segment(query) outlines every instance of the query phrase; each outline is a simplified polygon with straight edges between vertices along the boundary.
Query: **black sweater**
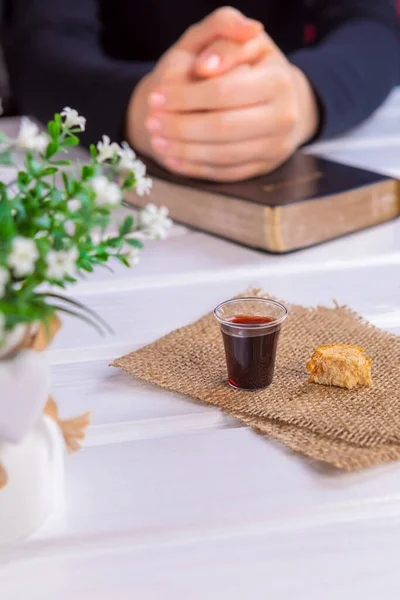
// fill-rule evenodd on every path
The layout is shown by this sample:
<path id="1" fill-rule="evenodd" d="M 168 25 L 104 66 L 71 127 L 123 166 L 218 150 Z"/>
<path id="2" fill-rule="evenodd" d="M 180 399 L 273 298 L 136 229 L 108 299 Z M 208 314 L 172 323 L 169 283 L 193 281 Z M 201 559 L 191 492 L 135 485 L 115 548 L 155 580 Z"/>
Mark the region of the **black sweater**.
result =
<path id="1" fill-rule="evenodd" d="M 83 139 L 85 144 L 98 140 L 104 132 L 117 142 L 123 135 L 123 125 L 127 102 L 136 83 L 149 71 L 160 56 L 190 25 L 221 5 L 214 0 L 8 0 L 3 38 L 12 87 L 21 112 L 31 114 L 45 122 L 66 105 L 75 108 L 89 120 Z M 400 43 L 399 26 L 393 0 L 236 0 L 231 3 L 248 16 L 263 21 L 266 30 L 292 62 L 308 76 L 319 98 L 322 114 L 321 137 L 329 137 L 340 133 L 359 123 L 375 110 L 400 79 Z M 309 25 L 316 28 L 316 36 L 312 44 L 304 44 L 304 28 Z"/>

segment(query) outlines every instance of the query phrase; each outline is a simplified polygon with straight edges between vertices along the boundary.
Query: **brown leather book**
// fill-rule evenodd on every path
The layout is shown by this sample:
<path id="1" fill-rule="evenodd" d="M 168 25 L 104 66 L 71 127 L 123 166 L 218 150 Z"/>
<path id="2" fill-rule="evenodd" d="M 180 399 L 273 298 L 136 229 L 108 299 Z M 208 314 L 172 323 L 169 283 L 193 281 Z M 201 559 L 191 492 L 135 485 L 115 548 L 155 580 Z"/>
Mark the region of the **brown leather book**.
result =
<path id="1" fill-rule="evenodd" d="M 393 219 L 400 214 L 400 183 L 384 175 L 348 166 L 298 152 L 282 166 L 270 174 L 239 183 L 215 183 L 183 178 L 172 174 L 146 159 L 149 173 L 154 179 L 151 202 L 169 207 L 171 217 L 175 220 L 198 229 L 253 247 L 273 252 L 282 253 L 310 246 Z M 140 198 L 131 192 L 127 197 L 127 201 L 137 206 L 143 206 L 149 202 L 149 197 Z"/>

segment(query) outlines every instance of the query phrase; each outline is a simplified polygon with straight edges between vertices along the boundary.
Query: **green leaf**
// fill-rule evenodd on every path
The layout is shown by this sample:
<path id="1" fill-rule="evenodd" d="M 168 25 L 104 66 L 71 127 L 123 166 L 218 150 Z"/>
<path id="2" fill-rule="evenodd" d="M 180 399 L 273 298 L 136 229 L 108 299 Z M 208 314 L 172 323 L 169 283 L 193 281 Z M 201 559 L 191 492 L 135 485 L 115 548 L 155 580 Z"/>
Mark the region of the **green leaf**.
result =
<path id="1" fill-rule="evenodd" d="M 90 147 L 90 154 L 92 159 L 95 160 L 97 158 L 98 152 L 96 146 L 93 144 L 91 144 Z"/>
<path id="2" fill-rule="evenodd" d="M 131 189 L 136 181 L 135 176 L 133 172 L 129 172 L 126 177 L 123 184 L 123 189 Z"/>
<path id="3" fill-rule="evenodd" d="M 88 272 L 93 272 L 93 267 L 89 260 L 83 259 L 82 258 L 79 262 L 79 267 L 83 269 Z"/>
<path id="4" fill-rule="evenodd" d="M 62 177 L 64 184 L 65 189 L 68 195 L 69 193 L 70 195 L 70 183 L 67 174 L 64 172 L 62 172 Z"/>
<path id="5" fill-rule="evenodd" d="M 3 165 L 13 165 L 12 155 L 10 151 L 3 151 L 5 152 L 0 152 L 0 164 Z"/>
<path id="6" fill-rule="evenodd" d="M 59 113 L 56 113 L 54 116 L 54 120 L 57 125 L 61 131 L 62 125 L 62 119 Z"/>
<path id="7" fill-rule="evenodd" d="M 58 232 L 53 232 L 54 242 L 54 246 L 55 250 L 62 250 L 63 248 L 63 235 Z"/>
<path id="8" fill-rule="evenodd" d="M 41 237 L 36 240 L 36 244 L 39 250 L 40 254 L 40 255 L 45 257 L 51 245 L 49 241 L 46 237 Z"/>
<path id="9" fill-rule="evenodd" d="M 6 183 L 0 181 L 0 191 L 1 199 L 3 200 L 7 200 L 8 198 L 8 193 L 7 184 L 4 184 Z"/>
<path id="10" fill-rule="evenodd" d="M 51 141 L 46 150 L 45 156 L 48 160 L 49 159 L 57 153 L 59 149 L 59 143 L 53 140 L 54 141 Z"/>
<path id="11" fill-rule="evenodd" d="M 52 281 L 52 285 L 59 287 L 63 289 L 65 289 L 66 286 L 65 281 Z"/>
<path id="12" fill-rule="evenodd" d="M 34 279 L 30 282 L 26 282 L 18 292 L 18 301 L 21 303 L 29 301 L 33 291 L 37 285 L 37 283 Z"/>
<path id="13" fill-rule="evenodd" d="M 56 208 L 64 201 L 62 193 L 56 188 L 52 188 L 50 194 L 51 202 L 51 206 L 55 208 Z"/>
<path id="14" fill-rule="evenodd" d="M 131 232 L 134 220 L 132 215 L 128 215 L 120 226 L 119 228 L 119 232 L 121 236 L 123 236 Z"/>
<path id="15" fill-rule="evenodd" d="M 70 136 L 63 140 L 62 145 L 65 147 L 70 147 L 79 145 L 79 138 L 73 135 Z"/>
<path id="16" fill-rule="evenodd" d="M 115 255 L 116 260 L 117 259 L 123 264 L 127 267 L 130 267 L 130 264 L 126 257 L 122 255 Z"/>
<path id="17" fill-rule="evenodd" d="M 47 292 L 42 294 L 37 294 L 36 297 L 43 298 L 51 298 L 56 299 L 72 306 L 78 308 L 89 315 L 100 325 L 104 327 L 110 334 L 114 334 L 113 329 L 109 325 L 97 312 L 83 304 L 66 296 L 59 294 Z"/>
<path id="18" fill-rule="evenodd" d="M 41 168 L 40 164 L 35 160 L 32 157 L 32 159 L 30 162 L 30 172 L 36 176 L 38 176 L 40 172 Z"/>
<path id="19" fill-rule="evenodd" d="M 58 172 L 58 169 L 55 167 L 47 167 L 38 173 L 38 176 L 41 177 L 49 176 L 54 174 Z"/>
<path id="20" fill-rule="evenodd" d="M 51 161 L 52 166 L 53 165 L 60 166 L 69 166 L 73 163 L 69 160 L 55 160 Z"/>
<path id="21" fill-rule="evenodd" d="M 103 217 L 107 217 L 107 222 L 108 222 L 110 215 L 110 207 L 104 206 L 98 206 L 100 207 L 96 207 L 96 212 L 97 214 L 102 216 Z"/>
<path id="22" fill-rule="evenodd" d="M 103 336 L 106 334 L 104 332 L 101 328 L 96 322 L 85 315 L 73 310 L 67 308 L 63 306 L 58 306 L 54 305 L 53 308 L 57 311 L 59 311 L 75 317 L 80 319 L 95 328 L 100 335 Z"/>
<path id="23" fill-rule="evenodd" d="M 71 284 L 77 283 L 78 280 L 76 278 L 69 276 L 65 276 L 65 281 L 69 283 L 73 283 Z"/>
<path id="24" fill-rule="evenodd" d="M 14 220 L 11 213 L 11 208 L 12 204 L 3 197 L 0 203 L 0 241 L 3 242 L 6 240 L 11 240 L 15 235 L 15 225 Z"/>
<path id="25" fill-rule="evenodd" d="M 16 208 L 17 212 L 15 219 L 16 221 L 26 219 L 27 215 L 27 213 L 25 205 L 22 203 L 18 203 L 20 204 L 17 204 L 15 208 Z"/>
<path id="26" fill-rule="evenodd" d="M 36 218 L 34 222 L 36 226 L 42 229 L 49 229 L 51 226 L 51 220 L 49 214 L 45 213 Z"/>
<path id="27" fill-rule="evenodd" d="M 82 180 L 85 181 L 92 179 L 95 173 L 95 169 L 92 166 L 86 165 L 82 167 Z"/>
<path id="28" fill-rule="evenodd" d="M 55 121 L 50 121 L 48 124 L 48 130 L 51 138 L 55 141 L 57 140 L 60 134 L 60 128 Z"/>
<path id="29" fill-rule="evenodd" d="M 27 173 L 23 171 L 19 171 L 17 177 L 17 181 L 21 186 L 25 186 L 29 184 L 31 180 L 31 178 L 28 173 Z"/>
<path id="30" fill-rule="evenodd" d="M 105 254 L 101 253 L 101 254 L 98 253 L 96 257 L 97 261 L 106 262 L 109 260 L 110 255 L 106 253 Z"/>
<path id="31" fill-rule="evenodd" d="M 32 161 L 34 160 L 33 155 L 34 154 L 30 151 L 27 151 L 26 154 L 26 160 L 25 162 L 27 171 L 32 171 Z"/>
<path id="32" fill-rule="evenodd" d="M 81 182 L 76 180 L 73 180 L 71 183 L 71 195 L 75 197 L 78 197 L 78 194 L 81 192 L 82 186 Z M 83 199 L 81 198 L 80 198 L 81 200 Z"/>
<path id="33" fill-rule="evenodd" d="M 125 238 L 125 242 L 133 247 L 141 249 L 142 247 L 143 249 L 143 243 L 139 240 L 132 238 Z"/>
<path id="34" fill-rule="evenodd" d="M 121 247 L 123 244 L 123 240 L 120 238 L 110 238 L 104 242 L 108 247 L 117 248 Z"/>

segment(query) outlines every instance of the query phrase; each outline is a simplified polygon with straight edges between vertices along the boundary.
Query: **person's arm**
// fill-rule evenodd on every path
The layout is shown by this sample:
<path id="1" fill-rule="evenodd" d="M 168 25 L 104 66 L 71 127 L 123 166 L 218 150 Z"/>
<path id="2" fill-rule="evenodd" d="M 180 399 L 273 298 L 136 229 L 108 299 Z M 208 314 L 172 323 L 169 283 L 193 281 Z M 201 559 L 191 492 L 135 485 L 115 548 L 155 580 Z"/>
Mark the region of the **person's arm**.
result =
<path id="1" fill-rule="evenodd" d="M 155 66 L 152 62 L 127 62 L 109 58 L 102 49 L 100 34 L 101 26 L 98 14 L 99 0 L 10 0 L 4 34 L 5 53 L 10 73 L 12 89 L 17 101 L 20 112 L 32 115 L 45 122 L 65 106 L 71 106 L 87 118 L 87 128 L 80 141 L 85 144 L 96 142 L 105 133 L 115 141 L 123 140 L 126 109 L 132 92 L 139 80 Z"/>
<path id="2" fill-rule="evenodd" d="M 290 61 L 305 74 L 313 86 L 321 107 L 321 122 L 319 138 L 327 138 L 339 134 L 357 125 L 370 115 L 383 101 L 394 86 L 400 83 L 400 30 L 393 0 L 315 0 L 312 15 L 317 31 L 317 37 L 313 46 L 295 52 L 289 56 Z"/>

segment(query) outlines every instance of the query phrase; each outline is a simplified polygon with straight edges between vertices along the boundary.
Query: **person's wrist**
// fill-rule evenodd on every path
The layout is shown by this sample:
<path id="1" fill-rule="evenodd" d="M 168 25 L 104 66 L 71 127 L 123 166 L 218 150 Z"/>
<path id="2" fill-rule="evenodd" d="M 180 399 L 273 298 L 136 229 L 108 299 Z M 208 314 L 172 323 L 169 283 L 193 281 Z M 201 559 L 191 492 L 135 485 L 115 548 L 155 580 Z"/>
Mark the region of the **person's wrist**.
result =
<path id="1" fill-rule="evenodd" d="M 141 79 L 135 87 L 130 98 L 127 109 L 125 127 L 125 136 L 130 145 L 138 152 L 147 155 L 152 154 L 149 134 L 145 126 L 146 119 L 149 112 L 148 97 L 153 85 L 150 73 Z"/>
<path id="2" fill-rule="evenodd" d="M 298 146 L 302 145 L 310 141 L 316 134 L 318 130 L 320 117 L 319 112 L 317 99 L 310 82 L 306 76 L 298 67 L 291 65 L 292 74 L 294 83 L 300 118 L 298 128 Z"/>

